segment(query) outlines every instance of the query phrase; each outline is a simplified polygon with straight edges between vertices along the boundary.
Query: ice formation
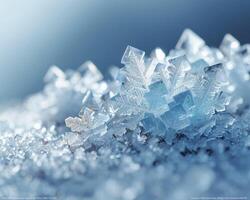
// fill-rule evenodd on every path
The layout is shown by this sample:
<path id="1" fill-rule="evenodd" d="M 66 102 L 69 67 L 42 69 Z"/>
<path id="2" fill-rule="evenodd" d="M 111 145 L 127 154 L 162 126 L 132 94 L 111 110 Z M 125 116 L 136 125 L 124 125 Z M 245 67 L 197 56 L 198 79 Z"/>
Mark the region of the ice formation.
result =
<path id="1" fill-rule="evenodd" d="M 43 91 L 30 97 L 21 105 L 7 109 L 1 113 L 0 158 L 0 198 L 26 198 L 107 200 L 116 199 L 132 200 L 137 199 L 165 199 L 178 200 L 221 197 L 247 199 L 250 195 L 250 127 L 249 92 L 250 49 L 249 44 L 241 45 L 233 36 L 226 34 L 219 48 L 213 48 L 206 45 L 204 40 L 190 30 L 185 30 L 179 40 L 175 48 L 166 55 L 160 48 L 156 48 L 149 56 L 145 56 L 145 52 L 130 46 L 127 47 L 121 61 L 124 66 L 120 69 L 115 67 L 111 69 L 112 80 L 104 80 L 102 75 L 93 63 L 87 62 L 77 70 L 64 72 L 57 67 L 51 67 L 45 77 L 46 84 Z"/>

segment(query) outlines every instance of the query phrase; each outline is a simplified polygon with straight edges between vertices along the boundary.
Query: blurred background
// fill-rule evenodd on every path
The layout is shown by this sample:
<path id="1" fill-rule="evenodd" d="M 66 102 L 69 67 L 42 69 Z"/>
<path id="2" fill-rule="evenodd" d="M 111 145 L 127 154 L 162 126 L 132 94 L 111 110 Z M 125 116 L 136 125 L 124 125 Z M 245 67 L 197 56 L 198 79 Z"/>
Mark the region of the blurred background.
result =
<path id="1" fill-rule="evenodd" d="M 57 65 L 64 69 L 71 68 L 75 69 L 86 60 L 92 60 L 105 75 L 110 64 L 120 66 L 120 60 L 124 50 L 128 44 L 144 50 L 148 53 L 156 47 L 160 47 L 167 51 L 174 47 L 183 29 L 188 28 L 192 29 L 206 40 L 208 45 L 218 46 L 225 33 L 231 33 L 243 43 L 250 42 L 250 1 L 209 0 L 205 1 L 195 0 L 128 0 L 124 1 L 112 0 L 53 0 L 21 0 L 0 0 L 0 102 L 4 102 L 22 98 L 43 88 L 43 77 L 50 65 Z"/>

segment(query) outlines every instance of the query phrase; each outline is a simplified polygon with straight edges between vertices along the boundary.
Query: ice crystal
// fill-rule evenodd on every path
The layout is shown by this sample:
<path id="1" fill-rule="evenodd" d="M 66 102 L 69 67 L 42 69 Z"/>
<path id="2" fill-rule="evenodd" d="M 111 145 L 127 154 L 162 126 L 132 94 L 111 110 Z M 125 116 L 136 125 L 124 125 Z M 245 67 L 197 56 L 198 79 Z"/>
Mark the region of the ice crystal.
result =
<path id="1" fill-rule="evenodd" d="M 124 66 L 120 69 L 114 66 L 110 70 L 112 80 L 104 80 L 102 74 L 93 63 L 87 62 L 76 70 L 64 72 L 57 67 L 51 67 L 45 77 L 46 84 L 44 90 L 30 97 L 22 104 L 2 111 L 0 115 L 0 170 L 0 198 L 5 198 L 90 199 L 122 199 L 126 200 L 141 199 L 164 199 L 179 200 L 206 197 L 213 197 L 248 198 L 250 181 L 250 134 L 249 85 L 249 68 L 250 62 L 249 45 L 242 45 L 232 36 L 227 34 L 218 49 L 207 46 L 204 40 L 190 30 L 185 30 L 175 48 L 166 54 L 158 47 L 148 56 L 142 51 L 131 46 L 127 47 L 121 61 Z"/>

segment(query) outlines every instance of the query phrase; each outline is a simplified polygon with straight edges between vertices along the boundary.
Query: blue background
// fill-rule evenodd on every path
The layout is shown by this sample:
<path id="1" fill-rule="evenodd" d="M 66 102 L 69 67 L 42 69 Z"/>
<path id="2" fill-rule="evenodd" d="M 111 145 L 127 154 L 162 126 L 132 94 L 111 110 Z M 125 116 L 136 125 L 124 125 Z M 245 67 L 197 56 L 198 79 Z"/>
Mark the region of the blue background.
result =
<path id="1" fill-rule="evenodd" d="M 128 0 L 124 1 L 118 0 L 32 0 L 10 0 L 6 1 L 0 0 L 0 102 L 9 101 L 15 99 L 20 99 L 43 88 L 43 77 L 50 65 L 57 65 L 64 69 L 69 68 L 77 68 L 83 61 L 92 60 L 105 74 L 110 65 L 120 65 L 120 60 L 124 50 L 128 44 L 144 50 L 148 53 L 155 47 L 160 47 L 167 51 L 174 47 L 183 29 L 191 28 L 206 40 L 208 45 L 218 46 L 225 33 L 231 33 L 243 43 L 250 42 L 250 1 L 244 0 L 209 0 L 205 1 L 197 0 Z"/>

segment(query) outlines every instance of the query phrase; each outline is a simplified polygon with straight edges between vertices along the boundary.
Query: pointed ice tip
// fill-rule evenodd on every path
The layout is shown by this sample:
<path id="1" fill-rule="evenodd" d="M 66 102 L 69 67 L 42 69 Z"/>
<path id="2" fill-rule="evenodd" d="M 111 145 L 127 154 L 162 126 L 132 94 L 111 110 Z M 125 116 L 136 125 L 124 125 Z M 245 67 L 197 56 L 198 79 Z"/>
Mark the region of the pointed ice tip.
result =
<path id="1" fill-rule="evenodd" d="M 151 57 L 155 58 L 159 61 L 164 61 L 164 60 L 166 56 L 164 52 L 161 48 L 158 47 L 152 51 L 151 56 Z"/>
<path id="2" fill-rule="evenodd" d="M 127 46 L 126 50 L 125 51 L 121 60 L 121 63 L 125 65 L 141 62 L 145 54 L 145 52 L 136 48 L 135 48 L 131 46 Z"/>
<path id="3" fill-rule="evenodd" d="M 240 47 L 240 43 L 235 37 L 230 34 L 226 34 L 223 39 L 220 46 L 221 51 L 225 54 L 228 55 L 232 54 L 232 53 Z"/>
<path id="4" fill-rule="evenodd" d="M 217 81 L 218 81 L 223 85 L 227 85 L 228 83 L 228 79 L 224 70 L 223 65 L 222 63 L 220 63 L 210 66 L 204 68 L 205 73 L 210 77 L 215 77 Z"/>
<path id="5" fill-rule="evenodd" d="M 224 43 L 234 44 L 232 45 L 239 46 L 240 44 L 240 43 L 234 36 L 230 34 L 226 34 L 223 39 L 222 41 L 222 45 Z"/>
<path id="6" fill-rule="evenodd" d="M 176 45 L 176 49 L 183 49 L 189 51 L 194 54 L 198 52 L 200 48 L 204 46 L 205 45 L 205 41 L 199 36 L 190 29 L 185 29 L 182 34 Z"/>
<path id="7" fill-rule="evenodd" d="M 87 61 L 85 62 L 81 65 L 80 66 L 78 69 L 78 71 L 84 73 L 88 70 L 94 73 L 97 73 L 95 72 L 99 71 L 95 64 L 91 61 Z"/>
<path id="8" fill-rule="evenodd" d="M 229 81 L 228 82 L 228 78 L 225 71 L 224 70 L 223 64 L 221 63 L 220 63 L 210 66 L 204 68 L 205 73 L 209 76 L 214 77 L 215 77 L 218 82 L 220 82 L 221 85 L 228 85 Z"/>
<path id="9" fill-rule="evenodd" d="M 47 72 L 44 78 L 45 83 L 46 82 L 49 82 L 54 81 L 58 79 L 64 79 L 65 77 L 65 75 L 63 71 L 58 67 L 54 65 L 55 66 L 51 66 Z"/>
<path id="10" fill-rule="evenodd" d="M 91 61 L 87 61 L 83 63 L 78 69 L 79 72 L 88 79 L 94 81 L 92 80 L 96 81 L 99 81 L 103 79 L 103 75 L 102 74 L 98 69 L 96 65 L 92 62 Z"/>
<path id="11" fill-rule="evenodd" d="M 171 63 L 171 64 L 176 66 L 177 67 L 182 66 L 180 65 L 184 65 L 189 66 L 188 69 L 189 67 L 190 69 L 190 65 L 188 60 L 186 56 L 187 55 L 183 55 L 169 59 L 169 63 Z"/>
<path id="12" fill-rule="evenodd" d="M 113 80 L 117 80 L 116 79 L 119 73 L 120 69 L 116 66 L 111 66 L 109 70 L 109 72 L 111 76 L 113 79 Z"/>

